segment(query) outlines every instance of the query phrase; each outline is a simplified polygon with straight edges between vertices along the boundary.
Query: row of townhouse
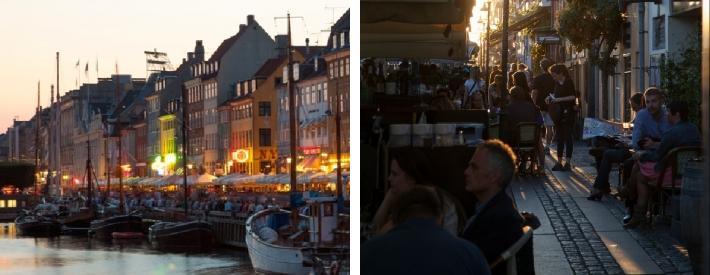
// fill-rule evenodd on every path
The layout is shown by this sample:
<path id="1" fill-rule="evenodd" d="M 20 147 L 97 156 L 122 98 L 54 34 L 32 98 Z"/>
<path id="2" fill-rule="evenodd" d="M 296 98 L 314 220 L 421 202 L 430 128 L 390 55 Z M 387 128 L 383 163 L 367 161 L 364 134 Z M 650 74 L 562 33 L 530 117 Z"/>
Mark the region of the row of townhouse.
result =
<path id="1" fill-rule="evenodd" d="M 619 1 L 620 8 L 624 9 L 623 14 L 624 21 L 620 27 L 622 36 L 612 55 L 619 60 L 614 72 L 608 76 L 606 89 L 602 89 L 604 81 L 601 70 L 589 62 L 587 50 L 579 52 L 566 40 L 558 34 L 560 13 L 570 4 L 566 1 L 558 0 L 510 0 L 509 41 L 508 63 L 524 63 L 531 69 L 539 66 L 533 62 L 533 47 L 543 47 L 547 58 L 559 63 L 565 63 L 568 67 L 577 89 L 581 94 L 582 117 L 594 117 L 614 123 L 630 122 L 634 115 L 627 101 L 633 93 L 642 92 L 649 86 L 661 86 L 661 76 L 660 65 L 663 60 L 676 59 L 700 35 L 701 1 L 658 0 L 654 1 Z M 479 56 L 478 64 L 485 64 L 486 49 L 488 52 L 490 66 L 499 65 L 501 60 L 502 22 L 502 0 L 488 0 L 485 5 L 489 8 L 491 31 L 489 40 L 483 39 L 484 54 Z"/>
<path id="2" fill-rule="evenodd" d="M 284 73 L 287 67 L 288 36 L 276 35 L 273 39 L 250 14 L 236 34 L 223 41 L 208 58 L 201 40 L 196 40 L 195 47 L 175 70 L 153 72 L 145 79 L 133 78 L 129 75 L 113 75 L 109 78 L 99 78 L 97 83 L 87 83 L 61 96 L 52 96 L 51 105 L 42 113 L 40 149 L 40 171 L 53 172 L 50 181 L 52 192 L 59 192 L 60 186 L 84 185 L 87 177 L 87 160 L 91 160 L 92 167 L 91 176 L 101 181 L 117 182 L 115 177 L 152 177 L 182 174 L 182 163 L 186 163 L 190 174 L 203 173 L 222 175 L 233 173 L 283 173 L 289 152 L 282 147 L 288 147 L 288 111 L 283 103 L 287 97 Z M 330 171 L 334 170 L 336 106 L 341 112 L 341 150 L 345 164 L 349 163 L 349 10 L 332 27 L 327 47 L 310 46 L 306 39 L 306 46 L 293 46 L 294 73 L 300 76 L 296 82 L 299 129 L 299 171 Z M 16 121 L 4 136 L 8 145 L 8 159 L 34 160 L 35 118 L 28 121 Z M 184 126 L 187 131 L 187 140 L 183 141 L 181 132 Z M 319 156 L 319 162 L 310 161 L 310 154 Z M 185 149 L 187 159 L 181 158 Z"/>

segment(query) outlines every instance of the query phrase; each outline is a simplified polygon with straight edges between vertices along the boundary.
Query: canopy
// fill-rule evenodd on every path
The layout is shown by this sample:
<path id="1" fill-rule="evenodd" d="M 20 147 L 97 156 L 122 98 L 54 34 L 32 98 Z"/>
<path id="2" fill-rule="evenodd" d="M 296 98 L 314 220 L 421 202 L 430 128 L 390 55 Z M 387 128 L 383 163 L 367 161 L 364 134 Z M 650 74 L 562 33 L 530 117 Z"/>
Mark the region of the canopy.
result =
<path id="1" fill-rule="evenodd" d="M 208 184 L 213 183 L 213 181 L 218 178 L 217 177 L 209 174 L 204 174 L 200 175 L 192 175 L 187 177 L 187 183 L 188 185 L 201 184 Z"/>
<path id="2" fill-rule="evenodd" d="M 468 34 L 467 29 L 473 6 L 473 0 L 363 0 L 361 4 L 361 57 L 390 57 L 397 58 L 466 60 L 470 58 L 468 48 Z"/>

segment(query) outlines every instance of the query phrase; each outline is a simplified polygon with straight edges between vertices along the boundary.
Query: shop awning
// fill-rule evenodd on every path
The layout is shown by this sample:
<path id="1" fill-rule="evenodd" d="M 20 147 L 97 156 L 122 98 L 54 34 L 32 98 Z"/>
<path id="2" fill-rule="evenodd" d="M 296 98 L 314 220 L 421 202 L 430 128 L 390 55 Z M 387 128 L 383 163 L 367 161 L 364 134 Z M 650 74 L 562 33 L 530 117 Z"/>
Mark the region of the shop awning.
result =
<path id="1" fill-rule="evenodd" d="M 531 26 L 535 26 L 543 22 L 550 22 L 550 7 L 546 6 L 543 6 L 538 8 L 534 11 L 522 17 L 510 22 L 508 30 L 510 34 L 521 30 L 527 27 Z M 492 32 L 490 35 L 491 43 L 496 43 L 500 42 L 502 35 L 502 29 Z"/>

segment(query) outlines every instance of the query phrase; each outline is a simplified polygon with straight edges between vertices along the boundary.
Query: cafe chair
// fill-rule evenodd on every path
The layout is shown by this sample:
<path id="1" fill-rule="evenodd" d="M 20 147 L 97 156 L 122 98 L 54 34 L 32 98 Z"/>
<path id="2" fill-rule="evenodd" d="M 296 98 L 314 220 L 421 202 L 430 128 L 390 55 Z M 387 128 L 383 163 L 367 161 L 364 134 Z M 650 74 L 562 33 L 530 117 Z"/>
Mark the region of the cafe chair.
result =
<path id="1" fill-rule="evenodd" d="M 533 229 L 529 226 L 525 226 L 521 229 L 523 230 L 523 235 L 511 246 L 500 254 L 494 261 L 490 263 L 490 268 L 492 269 L 503 262 L 505 262 L 508 275 L 513 275 L 517 274 L 517 262 L 516 258 L 517 254 L 521 249 L 532 237 L 533 233 Z"/>
<path id="2" fill-rule="evenodd" d="M 656 186 L 658 196 L 650 204 L 651 208 L 656 210 L 658 214 L 658 217 L 666 217 L 665 209 L 669 199 L 674 195 L 679 195 L 681 186 L 680 184 L 686 166 L 689 161 L 702 155 L 702 148 L 698 146 L 683 146 L 672 149 L 665 155 L 661 161 L 661 172 L 655 183 L 653 182 L 650 184 Z M 671 172 L 671 183 L 665 183 L 663 179 L 667 177 L 666 172 Z M 670 167 L 670 171 L 666 171 L 668 167 Z"/>
<path id="3" fill-rule="evenodd" d="M 538 145 L 540 141 L 540 127 L 537 123 L 531 122 L 533 123 L 519 123 L 516 125 L 512 145 L 513 145 L 513 149 L 517 157 L 517 176 L 532 175 L 533 173 L 533 167 L 536 163 L 538 167 L 542 166 L 539 162 L 538 155 L 539 146 Z M 529 159 L 530 163 L 527 167 L 527 171 L 523 171 L 523 168 Z"/>

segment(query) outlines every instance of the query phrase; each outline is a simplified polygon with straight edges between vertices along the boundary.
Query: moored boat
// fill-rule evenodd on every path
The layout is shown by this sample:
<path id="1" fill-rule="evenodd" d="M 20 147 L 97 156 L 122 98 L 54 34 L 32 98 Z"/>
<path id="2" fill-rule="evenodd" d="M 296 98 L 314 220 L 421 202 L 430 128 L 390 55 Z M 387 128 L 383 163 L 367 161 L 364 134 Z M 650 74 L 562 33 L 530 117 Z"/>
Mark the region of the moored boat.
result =
<path id="1" fill-rule="evenodd" d="M 18 233 L 28 236 L 54 236 L 58 235 L 61 231 L 61 224 L 56 219 L 39 215 L 31 214 L 23 215 L 16 217 L 15 222 Z"/>
<path id="2" fill-rule="evenodd" d="M 210 223 L 203 221 L 190 221 L 186 222 L 159 222 L 149 227 L 149 240 L 157 249 L 197 249 L 206 250 L 212 248 L 215 243 L 215 237 L 214 232 Z"/>
<path id="3" fill-rule="evenodd" d="M 297 221 L 290 220 L 291 212 L 283 209 L 269 209 L 258 212 L 249 218 L 246 223 L 246 241 L 249 255 L 254 269 L 260 272 L 282 274 L 310 274 L 319 261 L 313 257 L 343 259 L 343 255 L 348 255 L 349 247 L 347 242 L 340 243 L 336 237 L 338 216 L 335 212 L 335 198 L 322 198 L 315 202 L 311 202 L 309 208 L 311 216 L 299 214 Z"/>
<path id="4" fill-rule="evenodd" d="M 101 239 L 111 239 L 114 232 L 141 232 L 142 228 L 142 217 L 135 215 L 119 215 L 103 219 L 97 220 L 91 222 L 89 230 L 89 234 Z"/>

